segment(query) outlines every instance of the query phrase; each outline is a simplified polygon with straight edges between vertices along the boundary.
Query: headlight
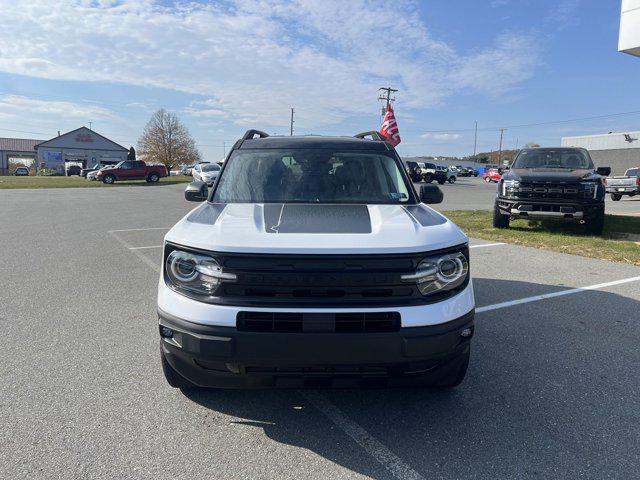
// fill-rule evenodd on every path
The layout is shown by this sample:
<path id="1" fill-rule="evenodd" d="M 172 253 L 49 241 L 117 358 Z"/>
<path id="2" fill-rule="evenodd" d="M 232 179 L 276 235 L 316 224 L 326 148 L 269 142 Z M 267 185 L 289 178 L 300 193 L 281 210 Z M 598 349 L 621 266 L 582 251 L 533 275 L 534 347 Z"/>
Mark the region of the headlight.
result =
<path id="1" fill-rule="evenodd" d="M 520 184 L 521 183 L 517 180 L 504 180 L 502 186 L 502 195 L 505 196 L 509 196 L 513 194 L 519 188 Z"/>
<path id="2" fill-rule="evenodd" d="M 595 198 L 597 193 L 597 187 L 598 183 L 596 182 L 581 182 L 580 184 L 580 188 L 583 193 L 583 196 L 587 198 Z"/>
<path id="3" fill-rule="evenodd" d="M 199 295 L 208 296 L 213 295 L 220 284 L 224 281 L 235 281 L 238 277 L 234 274 L 223 272 L 221 267 L 214 258 L 206 255 L 197 254 L 180 250 L 173 250 L 168 256 L 165 263 L 165 277 L 168 285 L 176 290 Z"/>
<path id="4" fill-rule="evenodd" d="M 463 284 L 467 277 L 469 270 L 469 266 L 467 258 L 462 252 L 456 252 L 439 256 L 429 257 L 422 260 L 419 264 L 415 273 L 402 275 L 402 282 L 415 283 L 422 295 L 429 295 L 441 291 L 451 290 Z"/>

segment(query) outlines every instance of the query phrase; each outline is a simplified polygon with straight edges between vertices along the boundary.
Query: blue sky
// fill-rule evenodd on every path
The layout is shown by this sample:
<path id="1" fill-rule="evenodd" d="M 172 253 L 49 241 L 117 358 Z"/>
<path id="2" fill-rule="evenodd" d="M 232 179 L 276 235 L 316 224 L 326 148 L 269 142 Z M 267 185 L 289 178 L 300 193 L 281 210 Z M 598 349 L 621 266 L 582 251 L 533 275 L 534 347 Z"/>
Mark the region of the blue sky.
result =
<path id="1" fill-rule="evenodd" d="M 472 153 L 474 120 L 479 124 L 478 151 L 498 148 L 498 127 L 547 122 L 640 110 L 637 98 L 640 59 L 616 52 L 620 7 L 619 0 L 489 0 L 400 2 L 241 0 L 218 2 L 173 2 L 96 0 L 51 2 L 44 0 L 17 1 L 0 0 L 0 31 L 12 33 L 0 36 L 0 136 L 44 138 L 93 122 L 93 129 L 124 145 L 134 145 L 149 116 L 160 106 L 177 113 L 190 130 L 207 160 L 216 160 L 246 128 L 259 128 L 271 133 L 288 133 L 289 107 L 296 108 L 296 133 L 347 134 L 379 128 L 378 87 L 388 84 L 398 88 L 396 113 L 403 141 L 398 148 L 401 154 L 465 155 Z M 640 129 L 640 113 L 600 119 L 506 129 L 504 143 L 506 149 L 532 141 L 546 145 L 559 144 L 560 136 Z"/>

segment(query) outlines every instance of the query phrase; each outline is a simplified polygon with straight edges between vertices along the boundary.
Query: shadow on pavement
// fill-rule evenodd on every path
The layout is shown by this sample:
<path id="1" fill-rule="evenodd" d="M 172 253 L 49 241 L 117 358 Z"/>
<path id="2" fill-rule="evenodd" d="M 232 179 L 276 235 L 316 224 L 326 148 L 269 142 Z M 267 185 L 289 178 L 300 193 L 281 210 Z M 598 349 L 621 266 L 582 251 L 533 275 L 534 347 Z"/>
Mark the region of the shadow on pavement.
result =
<path id="1" fill-rule="evenodd" d="M 609 292 L 593 291 L 478 314 L 469 373 L 462 385 L 450 392 L 425 389 L 325 390 L 320 392 L 347 417 L 358 424 L 425 478 L 632 478 L 639 470 L 637 426 L 640 422 L 640 377 L 637 373 L 640 355 L 637 345 L 640 338 L 639 301 Z M 196 390 L 185 394 L 200 405 L 236 418 L 242 423 L 262 428 L 267 436 L 274 441 L 307 449 L 354 472 L 376 478 L 395 478 L 317 409 L 298 391 L 218 391 Z M 477 278 L 478 291 L 509 290 L 514 298 L 525 296 L 518 293 L 541 289 L 539 284 Z M 546 292 L 567 288 L 547 285 Z"/>

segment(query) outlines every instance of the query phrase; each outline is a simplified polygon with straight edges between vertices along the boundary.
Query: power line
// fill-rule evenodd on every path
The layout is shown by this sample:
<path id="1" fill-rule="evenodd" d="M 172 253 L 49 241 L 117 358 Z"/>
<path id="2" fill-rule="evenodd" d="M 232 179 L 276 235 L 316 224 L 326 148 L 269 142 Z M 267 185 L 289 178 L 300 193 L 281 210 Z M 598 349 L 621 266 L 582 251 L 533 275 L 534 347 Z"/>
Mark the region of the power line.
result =
<path id="1" fill-rule="evenodd" d="M 508 125 L 504 127 L 490 127 L 478 128 L 479 131 L 498 131 L 502 128 L 508 129 L 521 128 L 525 128 L 539 126 L 563 124 L 581 121 L 600 119 L 640 114 L 640 110 L 636 111 L 633 111 L 609 114 L 561 120 L 515 125 Z M 405 129 L 405 132 L 418 131 L 424 133 L 452 133 L 473 132 L 475 128 L 469 128 L 465 129 L 430 130 L 409 130 Z"/>

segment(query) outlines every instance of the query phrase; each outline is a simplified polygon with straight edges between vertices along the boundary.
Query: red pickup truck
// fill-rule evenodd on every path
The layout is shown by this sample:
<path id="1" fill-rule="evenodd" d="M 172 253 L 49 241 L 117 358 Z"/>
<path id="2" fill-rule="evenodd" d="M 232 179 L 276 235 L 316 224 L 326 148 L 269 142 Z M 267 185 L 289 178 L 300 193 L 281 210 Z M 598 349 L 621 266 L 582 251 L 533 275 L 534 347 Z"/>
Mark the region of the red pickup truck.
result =
<path id="1" fill-rule="evenodd" d="M 110 168 L 103 169 L 98 172 L 96 176 L 98 180 L 102 180 L 105 184 L 112 184 L 118 180 L 129 180 L 144 179 L 148 182 L 153 183 L 159 182 L 160 178 L 168 176 L 167 170 L 164 165 L 148 165 L 143 161 L 123 161 Z"/>

